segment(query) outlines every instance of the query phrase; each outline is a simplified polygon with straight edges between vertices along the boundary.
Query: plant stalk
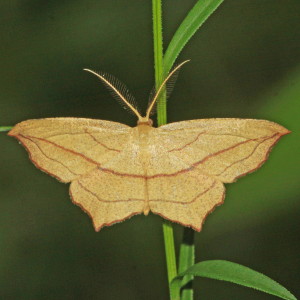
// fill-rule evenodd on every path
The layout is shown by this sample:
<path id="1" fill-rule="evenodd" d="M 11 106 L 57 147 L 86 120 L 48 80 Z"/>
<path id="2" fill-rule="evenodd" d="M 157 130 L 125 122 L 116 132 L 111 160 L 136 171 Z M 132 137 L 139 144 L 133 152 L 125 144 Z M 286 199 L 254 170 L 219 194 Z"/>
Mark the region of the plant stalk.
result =
<path id="1" fill-rule="evenodd" d="M 183 231 L 183 235 L 182 242 L 180 246 L 179 261 L 178 272 L 179 274 L 184 272 L 189 268 L 195 264 L 195 255 L 194 234 L 194 230 L 190 228 L 185 227 Z M 183 279 L 181 283 L 181 300 L 193 300 L 193 281 L 194 277 L 192 275 L 188 275 L 183 278 Z"/>
<path id="2" fill-rule="evenodd" d="M 152 0 L 153 27 L 154 49 L 154 59 L 155 79 L 155 83 L 156 89 L 158 89 L 163 80 L 164 73 L 163 64 L 163 48 L 162 25 L 162 11 L 161 0 Z M 180 298 L 179 290 L 177 291 L 171 290 L 171 286 L 170 284 L 173 278 L 177 276 L 176 256 L 174 243 L 173 228 L 171 223 L 167 221 L 164 221 L 163 226 L 163 230 L 165 250 L 167 269 L 169 287 L 171 300 L 179 300 Z M 158 100 L 157 109 L 157 118 L 158 126 L 160 126 L 167 123 L 166 95 L 165 90 L 161 95 Z"/>
<path id="3" fill-rule="evenodd" d="M 155 86 L 157 90 L 161 84 L 164 78 L 163 59 L 163 47 L 162 24 L 162 11 L 161 4 L 162 0 L 152 0 L 153 25 L 154 49 L 154 58 L 155 80 Z M 164 90 L 158 98 L 157 107 L 157 118 L 158 126 L 160 126 L 167 123 L 167 115 L 166 98 L 166 94 Z"/>

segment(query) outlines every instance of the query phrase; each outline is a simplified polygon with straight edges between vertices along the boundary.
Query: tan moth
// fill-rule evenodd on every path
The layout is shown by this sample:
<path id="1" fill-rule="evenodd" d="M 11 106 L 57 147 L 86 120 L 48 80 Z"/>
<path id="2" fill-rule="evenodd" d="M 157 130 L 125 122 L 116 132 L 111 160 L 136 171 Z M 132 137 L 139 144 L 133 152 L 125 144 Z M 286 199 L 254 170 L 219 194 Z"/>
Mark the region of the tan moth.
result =
<path id="1" fill-rule="evenodd" d="M 87 69 L 105 83 L 109 88 L 138 118 L 137 127 L 132 127 L 112 121 L 78 118 L 52 118 L 29 120 L 17 124 L 8 134 L 18 139 L 28 151 L 31 160 L 37 167 L 65 183 L 70 183 L 70 194 L 73 202 L 82 208 L 92 219 L 96 231 L 137 214 L 143 213 L 147 215 L 150 211 L 167 219 L 200 231 L 205 218 L 216 206 L 223 203 L 225 192 L 224 183 L 232 183 L 238 178 L 256 170 L 265 162 L 272 147 L 282 136 L 291 132 L 276 123 L 264 120 L 229 118 L 198 119 L 171 123 L 156 128 L 152 127 L 150 114 L 162 89 L 170 78 L 185 62 L 179 65 L 167 76 L 148 107 L 144 118 L 130 99 L 126 98 L 127 92 L 123 89 L 119 89 L 114 85 L 114 81 Z"/>

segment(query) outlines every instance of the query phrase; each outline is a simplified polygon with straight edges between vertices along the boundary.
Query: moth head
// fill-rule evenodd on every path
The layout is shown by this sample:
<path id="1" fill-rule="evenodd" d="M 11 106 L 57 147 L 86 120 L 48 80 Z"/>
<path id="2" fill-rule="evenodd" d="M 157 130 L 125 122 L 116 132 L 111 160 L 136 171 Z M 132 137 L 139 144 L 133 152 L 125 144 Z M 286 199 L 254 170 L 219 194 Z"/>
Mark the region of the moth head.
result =
<path id="1" fill-rule="evenodd" d="M 137 124 L 138 125 L 145 125 L 152 126 L 153 124 L 153 123 L 152 119 L 144 117 L 141 117 L 141 119 L 138 119 Z"/>

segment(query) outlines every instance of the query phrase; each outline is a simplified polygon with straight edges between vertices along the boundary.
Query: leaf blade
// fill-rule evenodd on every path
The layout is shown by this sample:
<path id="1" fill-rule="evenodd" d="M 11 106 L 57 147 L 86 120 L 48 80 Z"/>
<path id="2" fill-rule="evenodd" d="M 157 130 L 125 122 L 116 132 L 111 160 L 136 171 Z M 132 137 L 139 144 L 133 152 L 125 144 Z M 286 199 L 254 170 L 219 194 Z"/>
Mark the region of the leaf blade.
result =
<path id="1" fill-rule="evenodd" d="M 247 267 L 234 263 L 228 261 L 216 260 L 211 260 L 209 261 L 204 261 L 196 264 L 184 272 L 180 274 L 174 279 L 172 283 L 174 283 L 177 281 L 181 281 L 184 276 L 189 275 L 198 276 L 213 279 L 226 281 L 247 287 L 248 287 L 273 295 L 286 300 L 297 300 L 296 297 L 280 284 L 268 277 Z"/>
<path id="2" fill-rule="evenodd" d="M 8 131 L 12 129 L 12 126 L 0 126 L 0 132 L 3 132 Z"/>
<path id="3" fill-rule="evenodd" d="M 219 6 L 224 0 L 198 0 L 197 2 L 187 15 L 178 28 L 173 37 L 168 47 L 164 56 L 164 71 L 166 75 L 169 72 L 173 65 L 176 59 L 186 44 L 195 33 L 200 27 L 208 18 Z"/>

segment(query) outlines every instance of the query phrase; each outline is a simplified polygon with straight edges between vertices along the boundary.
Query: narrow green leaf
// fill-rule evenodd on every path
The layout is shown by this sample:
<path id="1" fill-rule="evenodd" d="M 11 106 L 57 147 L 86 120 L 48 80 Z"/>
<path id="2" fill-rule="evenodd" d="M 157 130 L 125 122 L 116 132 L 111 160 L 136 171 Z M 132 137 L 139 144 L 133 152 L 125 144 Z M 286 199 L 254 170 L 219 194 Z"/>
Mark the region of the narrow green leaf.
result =
<path id="1" fill-rule="evenodd" d="M 228 261 L 216 260 L 212 260 L 208 261 L 204 261 L 196 264 L 184 272 L 180 274 L 173 280 L 172 284 L 178 285 L 178 280 L 180 283 L 184 276 L 189 275 L 197 276 L 220 280 L 231 282 L 237 284 L 248 287 L 256 289 L 266 293 L 271 294 L 283 299 L 290 300 L 298 300 L 288 290 L 275 281 L 266 276 L 247 267 L 234 263 Z"/>
<path id="2" fill-rule="evenodd" d="M 178 273 L 182 273 L 195 264 L 195 255 L 194 234 L 194 230 L 190 228 L 185 227 L 183 233 L 183 237 L 182 242 L 180 246 L 179 262 L 179 266 Z M 192 300 L 193 298 L 193 285 L 192 283 L 194 276 L 190 275 L 186 275 L 183 279 L 181 283 L 181 300 Z"/>
<path id="3" fill-rule="evenodd" d="M 0 126 L 0 132 L 3 132 L 8 131 L 12 129 L 12 126 Z"/>
<path id="4" fill-rule="evenodd" d="M 186 44 L 199 28 L 218 7 L 224 0 L 198 0 L 194 7 L 190 11 L 177 30 L 172 39 L 168 47 L 164 56 L 164 71 L 166 75 L 169 72 L 173 65 L 176 59 Z"/>

